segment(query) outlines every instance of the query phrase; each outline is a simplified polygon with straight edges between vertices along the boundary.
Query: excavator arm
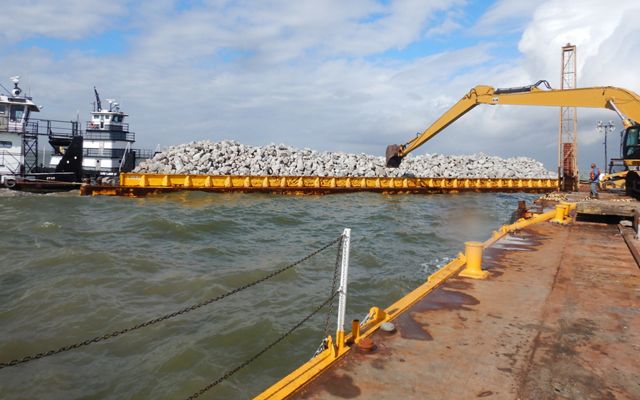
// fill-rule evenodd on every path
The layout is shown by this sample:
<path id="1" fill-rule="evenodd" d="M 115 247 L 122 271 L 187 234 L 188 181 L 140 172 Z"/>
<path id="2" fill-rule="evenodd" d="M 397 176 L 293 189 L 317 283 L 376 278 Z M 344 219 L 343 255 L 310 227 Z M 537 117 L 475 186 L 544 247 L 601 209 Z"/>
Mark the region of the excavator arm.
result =
<path id="1" fill-rule="evenodd" d="M 523 87 L 503 89 L 495 89 L 489 86 L 476 86 L 448 110 L 430 126 L 415 138 L 404 145 L 391 145 L 387 147 L 386 156 L 388 167 L 398 167 L 403 157 L 426 142 L 479 104 L 498 105 L 554 106 L 573 107 L 605 108 L 615 111 L 621 117 L 626 128 L 635 125 L 635 121 L 640 121 L 640 97 L 632 91 L 615 87 L 597 87 L 573 89 L 553 90 L 546 81 L 540 81 L 533 85 Z M 542 83 L 549 89 L 540 89 Z"/>

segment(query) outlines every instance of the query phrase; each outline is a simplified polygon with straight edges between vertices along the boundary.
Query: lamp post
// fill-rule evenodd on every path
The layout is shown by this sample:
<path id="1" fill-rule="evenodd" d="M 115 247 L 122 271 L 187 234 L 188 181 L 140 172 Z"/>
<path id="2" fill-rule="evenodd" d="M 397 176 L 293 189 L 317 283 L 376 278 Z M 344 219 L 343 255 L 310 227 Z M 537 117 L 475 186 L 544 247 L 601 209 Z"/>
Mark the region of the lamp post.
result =
<path id="1" fill-rule="evenodd" d="M 607 169 L 607 161 L 608 157 L 607 150 L 607 134 L 615 130 L 615 124 L 611 121 L 606 122 L 608 123 L 603 123 L 603 121 L 597 121 L 597 129 L 598 133 L 604 133 L 604 160 L 603 167 L 606 173 Z"/>

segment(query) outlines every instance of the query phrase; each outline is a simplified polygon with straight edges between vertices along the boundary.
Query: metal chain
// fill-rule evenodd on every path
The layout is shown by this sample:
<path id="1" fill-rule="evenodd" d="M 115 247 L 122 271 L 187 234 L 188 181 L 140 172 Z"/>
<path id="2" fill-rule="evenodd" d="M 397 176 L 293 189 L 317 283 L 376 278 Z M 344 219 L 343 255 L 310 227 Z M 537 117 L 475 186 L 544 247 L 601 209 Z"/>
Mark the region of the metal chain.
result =
<path id="1" fill-rule="evenodd" d="M 343 236 L 339 236 L 338 238 L 304 257 L 257 280 L 227 292 L 221 295 L 187 307 L 172 313 L 164 315 L 136 325 L 69 345 L 61 347 L 57 349 L 26 356 L 20 359 L 15 359 L 8 362 L 0 362 L 0 369 L 11 367 L 64 352 L 107 340 L 141 328 L 147 327 L 195 310 L 225 298 L 263 282 L 280 274 L 304 262 L 339 242 Z"/>
<path id="2" fill-rule="evenodd" d="M 333 300 L 337 294 L 335 291 L 330 297 L 317 307 L 308 315 L 282 335 L 263 349 L 236 367 L 228 371 L 222 376 L 185 399 L 188 400 L 196 399 L 207 391 L 229 378 L 238 371 L 254 361 L 266 352 L 272 348 L 293 333 L 297 329 L 315 315 L 323 308 Z"/>
<path id="3" fill-rule="evenodd" d="M 327 312 L 324 327 L 324 332 L 322 340 L 320 344 L 316 350 L 311 358 L 315 357 L 325 350 L 328 346 L 327 337 L 329 333 L 329 329 L 330 317 L 333 311 L 335 301 L 334 303 L 333 299 L 329 304 L 329 308 Z M 335 298 L 337 278 L 338 278 L 338 270 L 341 262 L 343 246 L 343 240 L 341 240 L 338 247 L 335 264 L 330 295 Z"/>
<path id="4" fill-rule="evenodd" d="M 334 298 L 333 294 L 336 292 L 336 288 L 338 277 L 338 271 L 340 267 L 342 256 L 343 244 L 343 240 L 341 240 L 339 244 L 335 262 L 331 291 L 332 298 Z M 326 339 L 329 333 L 329 326 L 331 314 L 333 311 L 334 305 L 334 301 L 331 301 L 327 313 L 325 321 L 324 330 L 324 338 Z M 344 239 L 342 236 L 341 239 Z"/>

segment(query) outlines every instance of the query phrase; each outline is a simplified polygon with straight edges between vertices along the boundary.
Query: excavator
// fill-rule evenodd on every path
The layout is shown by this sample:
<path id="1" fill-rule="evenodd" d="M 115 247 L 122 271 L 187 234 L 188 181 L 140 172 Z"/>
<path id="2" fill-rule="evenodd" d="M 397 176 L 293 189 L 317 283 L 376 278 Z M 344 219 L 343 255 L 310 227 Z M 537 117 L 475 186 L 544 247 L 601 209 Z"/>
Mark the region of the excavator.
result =
<path id="1" fill-rule="evenodd" d="M 496 89 L 490 86 L 479 85 L 470 90 L 467 94 L 441 116 L 430 126 L 420 134 L 404 145 L 395 144 L 387 146 L 386 153 L 386 163 L 387 167 L 397 168 L 405 156 L 432 138 L 479 104 L 500 105 L 551 106 L 572 107 L 605 108 L 616 112 L 622 120 L 624 128 L 624 133 L 622 141 L 623 161 L 626 168 L 625 186 L 627 194 L 640 199 L 640 171 L 636 171 L 640 163 L 640 123 L 640 96 L 630 90 L 614 87 L 592 87 L 572 89 L 552 89 L 547 81 L 542 80 L 532 85 L 512 88 Z"/>

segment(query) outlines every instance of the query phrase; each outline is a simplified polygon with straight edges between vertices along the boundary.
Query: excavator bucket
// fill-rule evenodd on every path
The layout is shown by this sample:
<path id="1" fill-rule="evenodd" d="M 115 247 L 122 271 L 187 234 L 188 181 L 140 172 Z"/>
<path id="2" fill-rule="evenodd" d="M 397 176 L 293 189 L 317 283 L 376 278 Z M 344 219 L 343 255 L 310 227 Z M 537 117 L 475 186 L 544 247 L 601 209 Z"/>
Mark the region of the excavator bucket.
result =
<path id="1" fill-rule="evenodd" d="M 399 167 L 403 157 L 399 154 L 401 147 L 400 145 L 389 145 L 386 149 L 386 166 L 391 168 L 395 168 Z"/>

